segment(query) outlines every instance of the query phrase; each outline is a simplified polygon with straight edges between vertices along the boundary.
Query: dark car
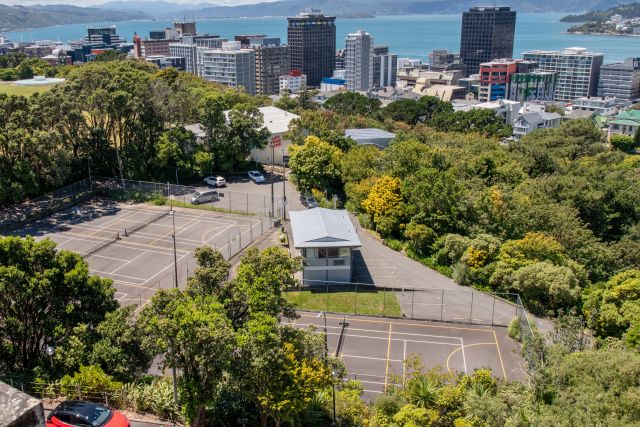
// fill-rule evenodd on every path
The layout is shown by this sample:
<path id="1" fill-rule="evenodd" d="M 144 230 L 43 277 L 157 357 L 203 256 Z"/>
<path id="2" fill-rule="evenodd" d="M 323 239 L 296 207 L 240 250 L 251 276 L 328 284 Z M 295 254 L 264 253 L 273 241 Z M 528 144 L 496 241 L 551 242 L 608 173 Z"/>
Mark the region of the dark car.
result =
<path id="1" fill-rule="evenodd" d="M 303 205 L 304 206 L 310 209 L 311 208 L 315 208 L 319 206 L 319 205 L 315 198 L 311 195 L 301 195 L 300 200 Z"/>
<path id="2" fill-rule="evenodd" d="M 129 421 L 125 416 L 102 405 L 90 402 L 82 401 L 64 401 L 55 408 L 48 416 L 46 426 L 49 427 L 129 427 Z"/>

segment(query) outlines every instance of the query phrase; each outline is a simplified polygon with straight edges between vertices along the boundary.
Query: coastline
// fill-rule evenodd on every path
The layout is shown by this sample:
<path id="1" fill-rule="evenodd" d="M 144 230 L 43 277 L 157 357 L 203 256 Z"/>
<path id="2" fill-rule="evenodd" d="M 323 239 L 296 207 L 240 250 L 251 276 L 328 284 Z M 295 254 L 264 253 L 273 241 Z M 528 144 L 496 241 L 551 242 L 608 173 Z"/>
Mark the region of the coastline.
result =
<path id="1" fill-rule="evenodd" d="M 567 32 L 562 32 L 562 34 L 575 35 L 599 36 L 625 37 L 640 37 L 640 34 L 623 34 L 607 33 L 585 32 L 571 32 L 565 31 Z"/>

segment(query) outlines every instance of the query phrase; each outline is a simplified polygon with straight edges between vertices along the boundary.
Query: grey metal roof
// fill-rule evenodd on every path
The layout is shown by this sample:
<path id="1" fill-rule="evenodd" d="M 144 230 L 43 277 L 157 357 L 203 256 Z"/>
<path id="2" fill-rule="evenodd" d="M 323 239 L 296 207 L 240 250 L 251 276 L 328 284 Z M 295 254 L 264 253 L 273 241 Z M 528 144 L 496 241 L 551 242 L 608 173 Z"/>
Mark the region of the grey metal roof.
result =
<path id="1" fill-rule="evenodd" d="M 345 135 L 357 141 L 359 140 L 366 139 L 388 138 L 391 139 L 395 137 L 395 134 L 390 132 L 375 128 L 366 128 L 362 129 L 345 129 Z"/>
<path id="2" fill-rule="evenodd" d="M 360 247 L 361 243 L 349 216 L 347 210 L 336 210 L 321 208 L 318 207 L 303 211 L 291 211 L 290 215 L 292 235 L 294 246 L 296 248 L 335 247 Z"/>

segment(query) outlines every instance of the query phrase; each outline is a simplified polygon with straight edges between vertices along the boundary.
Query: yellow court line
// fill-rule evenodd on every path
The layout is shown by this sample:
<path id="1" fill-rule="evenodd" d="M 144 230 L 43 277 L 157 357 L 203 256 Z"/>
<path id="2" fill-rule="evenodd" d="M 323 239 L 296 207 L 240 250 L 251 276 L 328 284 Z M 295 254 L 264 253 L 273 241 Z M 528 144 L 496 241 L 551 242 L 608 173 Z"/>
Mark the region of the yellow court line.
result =
<path id="1" fill-rule="evenodd" d="M 497 339 L 497 334 L 496 336 L 495 330 L 492 330 L 494 336 L 495 344 L 497 348 L 499 358 L 505 380 L 508 380 L 507 376 L 501 353 L 501 351 L 499 343 Z"/>
<path id="2" fill-rule="evenodd" d="M 490 333 L 494 331 L 492 329 L 478 328 L 471 328 L 450 326 L 432 325 L 428 325 L 417 323 L 397 322 L 395 321 L 391 323 L 398 325 L 417 326 L 431 328 L 462 330 L 482 332 L 486 332 Z M 349 320 L 366 322 L 373 323 L 387 323 L 388 321 L 377 320 L 356 318 L 348 318 Z M 333 317 L 327 316 L 327 318 L 343 320 L 341 317 Z M 311 315 L 308 316 L 311 317 Z"/>
<path id="3" fill-rule="evenodd" d="M 469 347 L 484 345 L 495 345 L 495 343 L 473 343 L 475 344 L 462 345 L 454 350 L 450 353 L 446 360 L 446 366 L 449 373 L 452 374 L 451 370 L 449 366 L 449 363 L 452 356 L 459 351 Z"/>
<path id="4" fill-rule="evenodd" d="M 387 388 L 388 374 L 390 362 L 389 359 L 390 359 L 391 339 L 392 327 L 393 323 L 389 322 L 388 343 L 388 345 L 386 363 L 385 378 L 384 391 L 386 394 Z"/>
<path id="5" fill-rule="evenodd" d="M 127 242 L 122 241 L 120 244 L 114 243 L 113 246 L 118 247 L 122 247 L 127 248 L 127 245 L 138 246 L 146 248 L 153 248 L 165 250 L 167 255 L 172 255 L 172 249 L 167 248 L 160 246 L 134 242 L 126 241 Z M 88 235 L 84 234 L 65 231 L 62 235 L 67 235 L 76 236 L 79 238 L 83 238 L 87 239 Z M 104 243 L 109 239 L 102 239 L 97 241 L 92 240 L 93 243 Z M 191 251 L 184 250 L 180 249 L 175 250 L 179 253 L 190 253 Z M 130 249 L 138 249 L 136 248 L 129 248 Z M 77 240 L 83 240 L 81 239 L 74 239 Z"/>
<path id="6" fill-rule="evenodd" d="M 160 235 L 156 234 L 157 238 L 149 244 L 153 246 L 156 241 L 162 240 L 165 238 L 173 235 L 174 230 L 172 229 L 169 233 Z M 196 224 L 199 220 L 200 216 L 193 218 L 191 218 L 187 224 L 183 226 L 183 229 L 186 229 Z M 178 227 L 176 227 L 176 233 L 175 237 L 177 240 L 177 233 Z"/>
<path id="7" fill-rule="evenodd" d="M 101 227 L 100 228 L 88 236 L 92 236 L 98 233 L 98 232 L 105 231 L 105 229 L 109 228 L 112 223 L 118 222 L 128 216 L 129 216 L 130 212 L 128 212 L 123 215 L 106 222 L 106 223 L 101 225 L 97 225 L 97 227 Z"/>

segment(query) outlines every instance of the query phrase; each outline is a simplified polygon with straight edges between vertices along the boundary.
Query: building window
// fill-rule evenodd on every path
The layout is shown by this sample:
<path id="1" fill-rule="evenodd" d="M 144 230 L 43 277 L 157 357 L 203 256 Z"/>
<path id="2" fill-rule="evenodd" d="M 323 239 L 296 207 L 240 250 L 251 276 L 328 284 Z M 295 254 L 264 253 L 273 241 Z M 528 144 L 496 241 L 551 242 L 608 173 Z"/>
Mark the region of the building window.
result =
<path id="1" fill-rule="evenodd" d="M 318 248 L 318 258 L 335 258 L 339 257 L 339 248 L 329 247 L 331 248 Z"/>

